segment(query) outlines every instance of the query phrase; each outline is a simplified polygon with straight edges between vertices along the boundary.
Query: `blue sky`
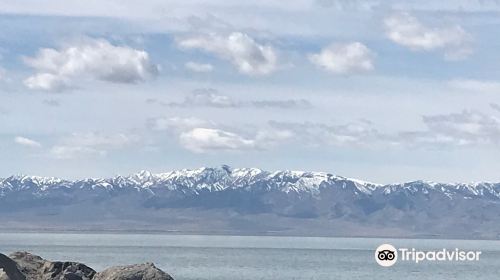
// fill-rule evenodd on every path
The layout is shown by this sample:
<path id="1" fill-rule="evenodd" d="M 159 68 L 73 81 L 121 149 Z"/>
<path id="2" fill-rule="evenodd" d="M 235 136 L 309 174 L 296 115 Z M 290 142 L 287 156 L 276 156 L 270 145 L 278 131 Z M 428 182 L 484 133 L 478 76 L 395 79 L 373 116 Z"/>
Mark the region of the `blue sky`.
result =
<path id="1" fill-rule="evenodd" d="M 144 169 L 159 172 L 174 169 L 226 164 L 238 167 L 259 167 L 265 169 L 300 169 L 322 171 L 383 183 L 421 179 L 439 181 L 500 181 L 497 159 L 500 154 L 500 69 L 499 5 L 494 1 L 383 1 L 371 0 L 347 1 L 327 0 L 259 1 L 247 4 L 242 1 L 117 1 L 67 1 L 3 0 L 0 6 L 0 175 L 25 174 L 74 178 L 132 173 Z"/>

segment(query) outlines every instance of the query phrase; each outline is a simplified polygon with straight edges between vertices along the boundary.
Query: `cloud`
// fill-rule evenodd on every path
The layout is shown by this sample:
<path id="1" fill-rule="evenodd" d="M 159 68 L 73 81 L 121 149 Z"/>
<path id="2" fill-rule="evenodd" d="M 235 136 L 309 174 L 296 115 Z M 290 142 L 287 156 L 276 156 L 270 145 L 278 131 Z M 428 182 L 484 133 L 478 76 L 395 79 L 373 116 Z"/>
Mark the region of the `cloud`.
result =
<path id="1" fill-rule="evenodd" d="M 194 90 L 191 94 L 187 96 L 180 102 L 163 102 L 156 100 L 148 100 L 149 103 L 157 103 L 169 107 L 177 107 L 186 108 L 199 107 L 222 108 L 268 108 L 291 109 L 307 109 L 313 107 L 311 103 L 304 99 L 271 100 L 260 100 L 246 101 L 236 100 L 228 96 L 218 93 L 218 90 L 207 88 L 209 89 L 200 89 Z"/>
<path id="2" fill-rule="evenodd" d="M 490 103 L 490 107 L 494 110 L 498 112 L 500 112 L 500 105 L 495 103 Z"/>
<path id="3" fill-rule="evenodd" d="M 424 116 L 423 119 L 428 128 L 428 133 L 432 134 L 435 139 L 439 142 L 443 139 L 448 139 L 445 141 L 458 146 L 492 144 L 496 145 L 500 143 L 500 119 L 480 112 L 479 112 L 465 110 L 460 113 L 446 114 L 442 115 Z"/>
<path id="4" fill-rule="evenodd" d="M 52 99 L 45 99 L 41 102 L 46 105 L 52 107 L 58 107 L 60 106 L 60 102 L 58 100 Z"/>
<path id="5" fill-rule="evenodd" d="M 435 149 L 452 149 L 466 147 L 477 147 L 498 146 L 500 142 L 500 121 L 498 117 L 475 111 L 464 110 L 458 113 L 427 115 L 421 116 L 424 128 L 420 130 L 410 130 L 382 131 L 372 122 L 362 119 L 346 123 L 337 124 L 317 122 L 290 122 L 270 121 L 264 125 L 223 125 L 210 121 L 194 118 L 161 118 L 150 121 L 150 126 L 153 130 L 166 131 L 178 139 L 180 145 L 190 151 L 197 153 L 207 153 L 221 151 L 252 150 L 265 151 L 277 146 L 282 146 L 286 144 L 317 148 L 328 146 L 374 149 L 400 148 Z M 492 108 L 496 110 L 499 106 L 492 104 Z"/>
<path id="6" fill-rule="evenodd" d="M 197 118 L 191 117 L 186 118 L 180 117 L 171 117 L 169 118 L 161 117 L 159 118 L 155 118 L 148 120 L 148 127 L 156 131 L 163 131 L 180 132 L 192 129 L 198 127 L 211 127 L 215 125 L 215 124 L 209 121 Z"/>
<path id="7" fill-rule="evenodd" d="M 242 16 L 248 13 L 252 16 L 271 17 L 285 13 L 317 11 L 316 6 L 337 8 L 343 10 L 348 9 L 379 10 L 383 8 L 396 8 L 429 11 L 459 11 L 463 13 L 482 11 L 483 12 L 494 12 L 499 10 L 497 0 L 458 0 L 434 1 L 427 0 L 415 1 L 381 0 L 327 0 L 291 1 L 285 5 L 279 0 L 255 1 L 251 3 L 243 2 L 230 2 L 218 0 L 211 0 L 209 6 L 204 0 L 179 1 L 149 0 L 151 1 L 128 0 L 127 5 L 123 5 L 123 0 L 109 0 L 104 2 L 93 0 L 86 1 L 82 5 L 78 0 L 56 1 L 49 1 L 42 6 L 38 0 L 24 0 L 22 4 L 15 0 L 2 0 L 1 12 L 7 14 L 52 15 L 71 17 L 106 17 L 132 19 L 155 19 L 161 16 L 165 17 L 166 11 L 180 17 L 192 15 L 198 15 L 202 16 L 215 14 L 224 17 L 228 17 L 235 20 L 240 19 L 240 24 L 250 25 L 255 23 L 241 20 Z M 326 14 L 331 17 L 331 12 Z"/>
<path id="8" fill-rule="evenodd" d="M 258 127 L 248 126 L 228 126 L 193 118 L 175 118 L 159 120 L 156 125 L 170 132 L 179 139 L 179 143 L 186 149 L 196 153 L 206 153 L 218 151 L 253 150 L 267 150 L 278 145 L 290 144 L 318 148 L 329 146 L 364 148 L 371 149 L 400 147 L 405 148 L 434 149 L 495 146 L 500 145 L 500 118 L 480 112 L 465 110 L 458 113 L 427 115 L 421 117 L 425 128 L 421 130 L 403 130 L 388 132 L 382 132 L 371 122 L 363 119 L 343 124 L 336 124 L 316 122 L 289 122 L 269 121 L 266 125 Z M 493 109 L 500 107 L 492 105 Z"/>
<path id="9" fill-rule="evenodd" d="M 322 49 L 318 54 L 309 54 L 309 60 L 318 67 L 335 74 L 346 74 L 358 72 L 366 72 L 374 69 L 373 60 L 373 52 L 361 43 L 357 42 L 342 44 L 332 44 L 327 47 Z"/>
<path id="10" fill-rule="evenodd" d="M 292 132 L 293 140 L 303 145 L 314 147 L 319 147 L 327 145 L 354 147 L 399 147 L 431 149 L 470 147 L 498 146 L 500 142 L 500 118 L 480 112 L 465 110 L 458 113 L 426 115 L 421 118 L 426 129 L 418 130 L 404 130 L 392 132 L 382 132 L 376 128 L 374 124 L 367 121 L 360 121 L 343 124 L 333 124 L 306 122 L 301 123 L 293 122 L 284 122 L 270 121 L 270 127 Z M 492 104 L 493 109 L 498 108 Z"/>
<path id="11" fill-rule="evenodd" d="M 300 143 L 315 147 L 327 145 L 344 146 L 365 146 L 379 144 L 385 139 L 385 136 L 376 129 L 371 123 L 362 120 L 345 124 L 330 124 L 311 122 L 286 122 L 270 121 L 269 123 L 272 128 L 283 131 L 288 131 L 294 135 L 294 139 Z"/>
<path id="12" fill-rule="evenodd" d="M 462 15 L 474 14 L 484 20 L 500 10 L 497 0 L 424 1 L 368 0 L 302 0 L 282 2 L 277 0 L 253 1 L 229 1 L 213 0 L 209 2 L 200 0 L 180 1 L 148 0 L 150 1 L 127 0 L 125 6 L 122 0 L 112 0 L 102 1 L 90 0 L 44 1 L 43 5 L 39 0 L 1 0 L 0 9 L 1 14 L 28 15 L 57 15 L 64 24 L 72 24 L 65 19 L 72 17 L 88 20 L 89 24 L 77 25 L 78 28 L 85 28 L 93 35 L 110 21 L 106 18 L 120 19 L 120 26 L 126 31 L 130 24 L 134 33 L 160 33 L 179 34 L 179 32 L 199 32 L 223 30 L 240 30 L 273 34 L 279 34 L 284 37 L 313 38 L 336 38 L 345 36 L 351 26 L 357 28 L 356 33 L 371 32 L 377 26 L 358 25 L 364 19 L 371 19 L 382 11 L 404 10 L 441 15 L 449 12 Z"/>
<path id="13" fill-rule="evenodd" d="M 8 80 L 7 76 L 7 72 L 4 68 L 0 66 L 0 81 L 4 81 Z M 0 55 L 0 59 L 1 61 L 1 57 Z"/>
<path id="14" fill-rule="evenodd" d="M 402 131 L 392 137 L 394 144 L 403 145 L 414 148 L 446 148 L 469 147 L 478 146 L 476 147 L 497 146 L 500 144 L 500 120 L 496 117 L 480 112 L 465 110 L 459 113 L 432 115 L 427 115 L 422 117 L 426 128 L 425 130 L 417 131 Z"/>
<path id="15" fill-rule="evenodd" d="M 483 92 L 487 92 L 500 93 L 500 84 L 499 82 L 491 81 L 480 80 L 468 79 L 456 79 L 448 82 L 448 85 L 453 88 L 468 91 Z"/>
<path id="16" fill-rule="evenodd" d="M 177 39 L 177 43 L 181 49 L 198 49 L 215 55 L 222 59 L 229 61 L 237 68 L 240 73 L 254 76 L 259 75 L 267 75 L 272 73 L 277 70 L 278 58 L 275 49 L 269 45 L 264 45 L 257 43 L 253 38 L 243 33 L 235 32 L 225 36 L 215 34 L 191 36 Z"/>
<path id="17" fill-rule="evenodd" d="M 205 73 L 212 72 L 214 69 L 214 67 L 210 64 L 201 63 L 191 62 L 192 61 L 185 63 L 185 68 L 189 70 L 194 72 Z"/>
<path id="18" fill-rule="evenodd" d="M 284 129 L 266 128 L 260 128 L 256 130 L 250 127 L 241 128 L 241 126 L 235 127 L 225 125 L 221 125 L 214 122 L 191 117 L 187 118 L 177 117 L 159 118 L 149 120 L 148 125 L 152 130 L 159 131 L 165 131 L 177 137 L 181 146 L 190 151 L 197 153 L 207 153 L 219 151 L 256 150 L 265 150 L 271 147 L 289 139 L 293 136 L 292 132 Z"/>
<path id="19" fill-rule="evenodd" d="M 194 129 L 181 133 L 179 137 L 180 143 L 187 149 L 196 153 L 204 153 L 210 151 L 214 151 L 221 150 L 225 151 L 230 150 L 238 150 L 253 149 L 257 146 L 255 140 L 244 138 L 238 134 L 218 129 L 206 128 L 194 128 Z"/>
<path id="20" fill-rule="evenodd" d="M 212 107 L 219 108 L 236 107 L 238 106 L 237 102 L 233 101 L 230 97 L 223 95 L 219 94 L 216 90 L 212 89 L 199 89 L 194 91 L 181 102 L 179 103 L 174 102 L 170 103 L 166 103 L 165 105 L 173 107 Z"/>
<path id="21" fill-rule="evenodd" d="M 108 147 L 112 147 L 117 148 L 125 146 L 135 141 L 135 136 L 123 134 L 124 133 L 110 134 L 105 134 L 94 132 L 90 132 L 86 133 L 74 133 L 69 137 L 65 139 L 65 142 L 70 143 L 74 145 L 81 146 L 89 146 L 96 147 L 94 146 Z"/>
<path id="22" fill-rule="evenodd" d="M 106 156 L 109 150 L 122 149 L 138 141 L 138 137 L 135 135 L 129 135 L 121 133 L 113 134 L 107 134 L 92 132 L 86 133 L 74 133 L 64 139 L 57 145 L 53 146 L 50 152 L 53 157 L 60 159 L 68 159 L 84 157 Z"/>
<path id="23" fill-rule="evenodd" d="M 25 137 L 19 136 L 18 136 L 14 138 L 14 142 L 19 145 L 31 148 L 39 148 L 43 146 L 38 142 L 34 140 Z"/>
<path id="24" fill-rule="evenodd" d="M 55 158 L 60 159 L 70 159 L 86 157 L 106 156 L 107 154 L 106 150 L 101 150 L 89 147 L 71 146 L 54 146 L 50 151 L 51 155 Z"/>
<path id="25" fill-rule="evenodd" d="M 308 109 L 313 107 L 313 105 L 308 101 L 304 99 L 289 99 L 287 100 L 267 100 L 255 101 L 251 101 L 251 105 L 256 108 L 271 108 L 292 109 Z"/>
<path id="26" fill-rule="evenodd" d="M 267 149 L 271 147 L 279 144 L 289 140 L 296 136 L 294 132 L 290 130 L 285 129 L 281 129 L 265 128 L 267 129 L 262 129 L 258 131 L 255 137 L 255 140 L 258 146 L 262 149 Z"/>
<path id="27" fill-rule="evenodd" d="M 24 85 L 30 89 L 37 90 L 55 91 L 57 92 L 65 90 L 71 88 L 70 82 L 68 78 L 56 74 L 44 73 L 40 73 L 29 77 L 24 80 Z"/>
<path id="28" fill-rule="evenodd" d="M 157 75 L 159 67 L 151 62 L 148 53 L 144 51 L 131 48 L 127 46 L 116 46 L 103 39 L 85 39 L 76 44 L 68 45 L 59 49 L 52 49 L 50 48 L 40 49 L 35 57 L 24 57 L 25 63 L 36 71 L 36 73 L 24 80 L 24 84 L 31 89 L 53 91 L 61 91 L 73 87 L 76 80 L 81 78 L 88 79 L 92 79 L 114 83 L 135 83 L 142 82 L 153 76 Z"/>
<path id="29" fill-rule="evenodd" d="M 408 13 L 398 13 L 385 18 L 384 23 L 387 37 L 394 42 L 398 44 L 406 47 L 414 51 L 425 51 L 444 50 L 446 59 L 460 59 L 469 56 L 472 52 L 469 46 L 471 39 L 471 35 L 465 31 L 460 25 L 440 27 L 429 27 L 424 25 L 416 18 Z"/>

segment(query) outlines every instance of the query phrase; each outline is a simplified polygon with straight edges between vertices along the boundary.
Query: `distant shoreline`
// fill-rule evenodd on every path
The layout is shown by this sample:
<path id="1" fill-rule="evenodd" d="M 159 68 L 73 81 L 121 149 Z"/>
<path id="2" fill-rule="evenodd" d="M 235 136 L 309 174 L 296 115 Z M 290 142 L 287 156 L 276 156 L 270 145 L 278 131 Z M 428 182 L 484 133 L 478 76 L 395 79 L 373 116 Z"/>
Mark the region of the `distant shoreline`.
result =
<path id="1" fill-rule="evenodd" d="M 343 235 L 310 235 L 290 234 L 275 232 L 249 232 L 227 231 L 191 231 L 169 230 L 132 230 L 102 229 L 98 230 L 82 229 L 31 229 L 19 228 L 5 229 L 0 229 L 0 234 L 7 233 L 43 233 L 66 234 L 121 234 L 125 235 L 129 234 L 160 235 L 191 236 L 216 236 L 267 237 L 286 237 L 309 238 L 333 238 L 386 239 L 411 239 L 420 240 L 424 239 L 433 240 L 467 240 L 472 241 L 476 240 L 493 241 L 500 241 L 500 237 L 496 239 L 494 238 L 475 238 L 464 236 L 423 235 L 405 236 L 383 236 L 353 235 L 349 236 Z"/>

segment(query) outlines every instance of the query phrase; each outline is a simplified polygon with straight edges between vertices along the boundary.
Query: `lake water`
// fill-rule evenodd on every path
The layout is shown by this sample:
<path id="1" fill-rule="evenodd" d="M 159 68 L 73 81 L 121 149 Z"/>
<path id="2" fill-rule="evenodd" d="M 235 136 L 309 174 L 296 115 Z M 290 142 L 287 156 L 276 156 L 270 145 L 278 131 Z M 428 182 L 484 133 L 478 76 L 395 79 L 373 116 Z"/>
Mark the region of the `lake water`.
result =
<path id="1" fill-rule="evenodd" d="M 61 233 L 0 233 L 0 252 L 5 253 L 22 250 L 29 251 L 51 260 L 69 260 L 82 262 L 97 270 L 111 266 L 147 262 L 153 262 L 159 267 L 169 273 L 177 280 L 274 280 L 309 279 L 320 280 L 347 279 L 382 279 L 386 280 L 415 279 L 464 279 L 485 280 L 500 279 L 500 241 L 474 241 L 452 240 L 339 238 L 293 237 L 208 236 L 194 235 L 126 234 L 107 234 L 89 233 L 83 234 Z M 408 262 L 399 262 L 388 268 L 379 266 L 374 259 L 374 251 L 377 246 L 384 243 L 390 243 L 398 248 L 403 247 L 416 248 L 420 250 L 436 250 L 444 248 L 482 251 L 480 260 L 476 262 L 425 262 L 417 264 Z"/>

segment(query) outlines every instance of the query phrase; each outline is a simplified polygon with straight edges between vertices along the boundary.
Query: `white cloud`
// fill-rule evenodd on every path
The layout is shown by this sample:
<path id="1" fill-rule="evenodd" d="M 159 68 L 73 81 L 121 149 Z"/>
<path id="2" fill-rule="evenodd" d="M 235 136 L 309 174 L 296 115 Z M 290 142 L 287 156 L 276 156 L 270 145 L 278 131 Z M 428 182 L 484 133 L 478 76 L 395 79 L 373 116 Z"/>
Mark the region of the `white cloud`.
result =
<path id="1" fill-rule="evenodd" d="M 394 138 L 400 144 L 404 144 L 408 146 L 416 146 L 436 148 L 467 147 L 475 146 L 479 147 L 492 146 L 498 146 L 500 143 L 500 121 L 497 117 L 480 112 L 465 110 L 459 113 L 455 113 L 423 116 L 423 121 L 426 126 L 426 130 L 416 131 L 404 131 L 399 133 Z"/>
<path id="2" fill-rule="evenodd" d="M 385 141 L 385 136 L 380 133 L 370 122 L 360 121 L 337 125 L 335 124 L 331 124 L 307 122 L 300 123 L 294 122 L 281 122 L 271 121 L 270 126 L 276 130 L 287 131 L 293 135 L 293 139 L 301 144 L 305 144 L 314 147 L 318 147 L 326 145 L 343 146 L 353 146 L 357 147 L 380 144 L 381 142 Z"/>
<path id="3" fill-rule="evenodd" d="M 7 72 L 4 68 L 0 66 L 0 81 L 7 80 Z M 0 56 L 0 61 L 1 59 L 1 54 Z"/>
<path id="4" fill-rule="evenodd" d="M 495 81 L 482 80 L 466 79 L 456 79 L 448 82 L 448 85 L 453 88 L 468 91 L 481 92 L 485 92 L 500 93 L 500 83 Z"/>
<path id="5" fill-rule="evenodd" d="M 424 129 L 418 130 L 404 130 L 389 132 L 382 132 L 369 121 L 361 121 L 338 125 L 306 122 L 302 123 L 288 122 L 270 122 L 271 127 L 292 132 L 293 140 L 300 144 L 315 147 L 321 147 L 327 145 L 355 147 L 392 147 L 396 146 L 408 148 L 451 148 L 496 146 L 500 145 L 500 119 L 495 116 L 475 111 L 466 110 L 456 113 L 423 116 Z M 496 110 L 497 106 L 492 103 L 491 107 Z"/>
<path id="6" fill-rule="evenodd" d="M 83 3 L 79 0 L 57 0 L 47 1 L 42 5 L 39 0 L 25 0 L 21 2 L 17 0 L 2 0 L 0 7 L 2 13 L 38 15 L 50 15 L 84 17 L 101 17 L 126 18 L 132 19 L 165 17 L 165 11 L 180 16 L 192 14 L 207 15 L 218 14 L 214 11 L 221 11 L 226 16 L 241 16 L 240 10 L 248 11 L 251 15 L 255 15 L 259 11 L 267 11 L 260 16 L 266 16 L 270 13 L 289 12 L 307 12 L 314 9 L 318 4 L 323 8 L 337 8 L 342 11 L 347 9 L 360 10 L 374 10 L 383 8 L 406 9 L 424 11 L 459 11 L 464 13 L 471 12 L 494 12 L 500 10 L 498 3 L 494 0 L 456 0 L 434 1 L 429 0 L 411 1 L 389 0 L 303 0 L 288 1 L 285 6 L 282 0 L 258 0 L 250 2 L 243 1 L 231 2 L 219 0 L 213 0 L 208 3 L 203 0 L 177 1 L 167 0 L 150 0 L 146 1 L 134 0 L 126 0 L 127 5 L 123 5 L 123 0 L 110 0 L 106 1 L 92 0 L 87 0 Z M 251 22 L 244 21 L 243 23 L 251 24 Z M 326 13 L 329 17 L 332 13 Z"/>
<path id="7" fill-rule="evenodd" d="M 159 68 L 151 62 L 148 53 L 142 50 L 135 49 L 125 46 L 116 46 L 103 39 L 85 39 L 78 43 L 66 46 L 59 49 L 41 49 L 35 57 L 25 57 L 24 60 L 27 65 L 33 68 L 37 73 L 27 78 L 24 82 L 27 87 L 31 89 L 35 89 L 53 91 L 60 91 L 72 86 L 76 79 L 93 79 L 115 83 L 135 83 L 144 81 L 158 73 Z"/>
<path id="8" fill-rule="evenodd" d="M 88 147 L 72 146 L 54 146 L 50 151 L 51 155 L 55 158 L 60 159 L 71 159 L 85 157 L 106 156 L 107 152 L 104 150 L 100 150 Z"/>
<path id="9" fill-rule="evenodd" d="M 259 131 L 258 132 L 255 138 L 256 143 L 257 142 L 258 146 L 264 149 L 271 146 L 281 143 L 284 141 L 291 139 L 296 135 L 293 131 L 284 129 L 264 129 Z"/>
<path id="10" fill-rule="evenodd" d="M 346 74 L 356 72 L 364 72 L 373 70 L 374 67 L 373 62 L 373 52 L 363 44 L 358 42 L 352 42 L 354 43 L 340 44 L 333 44 L 323 49 L 318 54 L 310 54 L 309 57 L 310 61 L 317 66 L 336 74 Z"/>
<path id="11" fill-rule="evenodd" d="M 462 111 L 461 113 L 457 113 L 444 115 L 424 116 L 424 122 L 428 127 L 430 132 L 436 135 L 442 135 L 454 139 L 454 141 L 457 145 L 474 144 L 496 144 L 500 143 L 500 119 L 480 112 L 468 111 Z"/>
<path id="12" fill-rule="evenodd" d="M 40 73 L 29 77 L 26 79 L 24 81 L 25 86 L 31 89 L 36 90 L 57 91 L 61 91 L 66 89 L 71 88 L 70 82 L 68 78 L 57 74 L 45 73 Z"/>
<path id="13" fill-rule="evenodd" d="M 445 51 L 445 58 L 452 59 L 459 59 L 464 58 L 471 54 L 471 50 L 469 44 L 471 40 L 471 35 L 465 31 L 460 25 L 440 27 L 429 27 L 424 25 L 416 18 L 408 13 L 399 13 L 387 17 L 384 21 L 387 37 L 394 42 L 415 51 L 432 51 L 440 49 Z"/>
<path id="14" fill-rule="evenodd" d="M 40 148 L 42 145 L 38 142 L 34 140 L 25 137 L 19 136 L 18 136 L 14 138 L 14 142 L 19 145 L 32 148 Z"/>
<path id="15" fill-rule="evenodd" d="M 365 19 L 370 19 L 382 11 L 395 10 L 404 10 L 420 12 L 438 12 L 435 14 L 450 12 L 464 14 L 483 12 L 498 12 L 500 8 L 496 0 L 456 0 L 438 1 L 422 0 L 418 1 L 384 0 L 302 0 L 286 1 L 286 5 L 282 0 L 233 1 L 212 0 L 208 2 L 204 0 L 175 1 L 169 0 L 127 0 L 125 5 L 123 0 L 53 0 L 49 1 L 31 0 L 1 0 L 0 5 L 0 13 L 4 14 L 27 15 L 59 15 L 62 22 L 66 22 L 64 18 L 70 16 L 84 18 L 92 17 L 97 19 L 107 17 L 114 19 L 126 19 L 120 24 L 127 24 L 127 21 L 140 24 L 141 31 L 159 33 L 193 32 L 221 30 L 245 30 L 258 31 L 285 36 L 335 38 L 339 36 L 345 36 L 350 26 L 359 27 L 355 33 L 372 33 L 373 29 L 367 29 L 365 24 L 357 24 Z M 102 28 L 102 24 L 96 22 L 89 25 L 90 31 L 95 33 L 95 26 Z M 491 14 L 483 18 L 495 17 Z M 134 24 L 133 29 L 136 30 L 138 24 Z M 318 2 L 323 3 L 319 8 Z M 340 26 L 344 28 L 331 28 Z"/>
<path id="16" fill-rule="evenodd" d="M 264 150 L 290 139 L 293 135 L 292 131 L 284 129 L 277 129 L 272 127 L 255 129 L 253 126 L 246 126 L 245 128 L 218 124 L 214 122 L 191 117 L 189 118 L 171 117 L 173 118 L 159 118 L 150 120 L 149 123 L 150 128 L 157 131 L 165 131 L 178 138 L 180 145 L 187 150 L 197 153 L 207 153 L 219 151 L 254 150 Z"/>
<path id="17" fill-rule="evenodd" d="M 498 112 L 500 112 L 500 105 L 495 103 L 490 103 L 490 107 L 494 110 Z"/>
<path id="18" fill-rule="evenodd" d="M 313 105 L 308 100 L 304 99 L 285 99 L 283 100 L 265 100 L 251 101 L 249 105 L 250 106 L 257 108 L 269 108 L 290 109 L 309 109 L 313 107 Z"/>
<path id="19" fill-rule="evenodd" d="M 289 99 L 267 100 L 243 100 L 235 99 L 229 96 L 218 93 L 218 91 L 210 88 L 204 89 L 197 89 L 180 101 L 176 102 L 166 102 L 155 99 L 148 99 L 147 102 L 151 104 L 158 104 L 169 107 L 187 108 L 196 107 L 225 108 L 249 108 L 264 109 L 268 108 L 289 109 L 308 109 L 313 107 L 311 103 L 304 99 Z"/>
<path id="20" fill-rule="evenodd" d="M 189 96 L 186 96 L 182 102 L 176 102 L 164 103 L 162 104 L 171 107 L 210 107 L 219 108 L 238 107 L 239 105 L 238 103 L 228 96 L 220 94 L 216 90 L 212 89 L 197 89 L 192 92 Z"/>
<path id="21" fill-rule="evenodd" d="M 59 107 L 61 104 L 59 100 L 53 99 L 45 99 L 41 102 L 45 105 L 52 107 Z"/>
<path id="22" fill-rule="evenodd" d="M 255 140 L 243 138 L 243 137 L 237 134 L 218 129 L 206 128 L 196 128 L 180 134 L 179 139 L 182 145 L 189 150 L 198 153 L 202 153 L 217 150 L 237 150 L 252 149 L 256 147 Z"/>
<path id="23" fill-rule="evenodd" d="M 74 145 L 81 146 L 93 146 L 108 147 L 119 148 L 127 145 L 135 141 L 136 137 L 132 135 L 127 135 L 122 133 L 112 134 L 105 134 L 93 132 L 86 133 L 74 133 L 69 137 L 65 139 L 65 142 L 70 143 Z"/>
<path id="24" fill-rule="evenodd" d="M 64 138 L 59 144 L 54 146 L 50 151 L 51 155 L 59 159 L 68 159 L 82 157 L 103 156 L 107 155 L 108 151 L 124 148 L 138 141 L 138 137 L 134 135 L 127 135 L 122 133 L 112 134 L 105 134 L 93 132 L 87 133 L 74 133 L 68 137 Z"/>
<path id="25" fill-rule="evenodd" d="M 500 121 L 498 117 L 480 112 L 466 110 L 456 113 L 423 116 L 424 129 L 416 130 L 382 131 L 374 124 L 367 120 L 362 119 L 352 122 L 341 124 L 336 124 L 316 122 L 282 122 L 270 121 L 266 126 L 239 126 L 221 125 L 216 123 L 194 118 L 181 118 L 159 119 L 156 125 L 163 130 L 171 132 L 173 136 L 177 137 L 181 146 L 190 151 L 197 153 L 207 153 L 221 151 L 242 151 L 255 150 L 262 151 L 271 149 L 279 145 L 289 144 L 314 148 L 329 146 L 365 148 L 392 148 L 396 147 L 405 148 L 439 149 L 448 148 L 496 146 L 500 145 Z M 494 104 L 490 105 L 494 110 L 498 110 L 499 105 Z"/>
<path id="26" fill-rule="evenodd" d="M 211 90 L 200 90 L 193 92 L 193 94 L 185 99 L 183 104 L 189 106 L 197 106 L 218 107 L 235 107 L 236 103 L 230 97 L 223 95 L 219 94 L 215 91 Z"/>
<path id="27" fill-rule="evenodd" d="M 190 61 L 185 64 L 185 68 L 189 70 L 194 72 L 205 73 L 212 72 L 214 68 L 211 64 L 200 63 L 192 62 Z"/>
<path id="28" fill-rule="evenodd" d="M 225 36 L 216 34 L 204 35 L 200 35 L 183 38 L 179 38 L 177 42 L 179 46 L 184 49 L 199 49 L 215 55 L 232 63 L 238 70 L 241 73 L 249 75 L 267 75 L 277 70 L 277 65 L 278 61 L 277 54 L 274 48 L 269 45 L 264 45 L 257 43 L 254 39 L 243 33 L 235 32 Z"/>
<path id="29" fill-rule="evenodd" d="M 160 117 L 162 118 L 157 118 L 149 120 L 148 124 L 151 129 L 158 131 L 171 131 L 176 132 L 189 130 L 201 126 L 206 127 L 210 127 L 214 125 L 211 122 L 204 120 L 192 117 L 185 118 L 179 117 L 172 117 L 168 118 Z"/>

